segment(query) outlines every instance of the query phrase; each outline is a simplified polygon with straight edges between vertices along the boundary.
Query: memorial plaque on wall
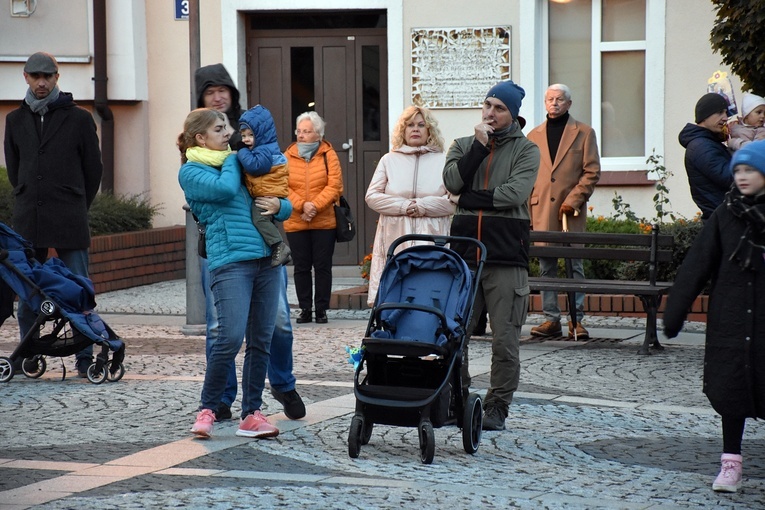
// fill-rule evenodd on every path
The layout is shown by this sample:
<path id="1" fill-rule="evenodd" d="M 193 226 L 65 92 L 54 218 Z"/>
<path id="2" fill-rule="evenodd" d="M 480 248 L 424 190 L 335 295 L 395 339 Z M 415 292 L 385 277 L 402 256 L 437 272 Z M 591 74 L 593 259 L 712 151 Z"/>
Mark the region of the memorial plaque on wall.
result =
<path id="1" fill-rule="evenodd" d="M 511 79 L 511 27 L 478 27 L 474 28 L 413 28 L 411 39 L 412 65 L 412 103 L 432 108 L 466 108 L 481 107 L 483 98 L 483 94 L 499 81 Z"/>

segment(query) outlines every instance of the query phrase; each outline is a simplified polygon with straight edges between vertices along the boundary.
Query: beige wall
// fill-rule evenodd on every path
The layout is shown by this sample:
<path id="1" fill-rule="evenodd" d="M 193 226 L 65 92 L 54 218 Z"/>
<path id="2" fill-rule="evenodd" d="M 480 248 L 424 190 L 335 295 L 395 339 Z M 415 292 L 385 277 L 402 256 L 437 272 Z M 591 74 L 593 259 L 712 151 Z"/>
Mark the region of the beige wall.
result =
<path id="1" fill-rule="evenodd" d="M 190 108 L 188 22 L 173 20 L 172 2 L 132 0 L 116 4 L 108 3 L 110 76 L 109 93 L 115 118 L 115 190 L 119 193 L 149 193 L 152 203 L 161 207 L 155 226 L 179 224 L 186 220 L 181 207 L 185 202 L 177 181 L 179 157 L 175 141 Z M 706 90 L 707 79 L 716 69 L 731 72 L 711 50 L 708 38 L 715 16 L 711 3 L 694 0 L 666 1 L 666 77 L 664 100 L 664 118 L 655 118 L 648 126 L 664 126 L 665 164 L 675 175 L 668 183 L 674 210 L 687 217 L 693 216 L 697 209 L 691 200 L 683 163 L 684 150 L 677 141 L 677 135 L 686 122 L 692 121 L 694 103 Z M 390 89 L 392 110 L 411 103 L 411 55 L 409 36 L 413 27 L 456 27 L 509 25 L 512 29 L 512 78 L 526 88 L 528 94 L 520 114 L 533 119 L 533 83 L 541 78 L 533 76 L 528 56 L 529 45 L 533 44 L 533 28 L 520 26 L 520 18 L 530 7 L 517 1 L 491 0 L 481 2 L 480 8 L 465 8 L 464 0 L 421 0 L 401 3 L 401 20 L 389 15 L 389 26 L 401 22 L 401 30 L 389 28 L 389 34 L 401 34 L 402 40 L 388 42 L 391 50 Z M 240 69 L 228 69 L 239 84 L 243 84 L 244 54 L 243 17 L 233 12 L 274 6 L 272 0 L 201 0 L 201 65 L 223 62 Z M 0 104 L 0 136 L 3 130 L 5 114 L 17 105 L 25 90 L 21 70 L 23 63 L 0 63 Z M 469 135 L 480 119 L 480 109 L 439 109 L 434 111 L 448 145 L 456 137 Z M 60 84 L 63 90 L 72 91 L 79 100 L 92 98 L 92 65 L 62 64 Z M 650 218 L 654 215 L 652 187 L 617 189 L 638 215 Z M 614 188 L 599 187 L 591 203 L 599 214 L 610 215 Z M 324 0 L 322 8 L 345 8 L 348 0 Z M 370 6 L 377 8 L 394 5 L 388 0 L 370 0 Z M 129 79 L 124 71 L 132 66 L 137 77 L 125 87 Z M 734 78 L 734 86 L 740 99 L 740 83 Z M 692 29 L 687 28 L 687 19 L 694 19 Z M 393 122 L 400 112 L 390 111 Z M 223 34 L 223 26 L 236 28 Z M 300 6 L 305 7 L 307 0 L 299 0 Z M 487 91 L 475 91 L 478 97 Z"/>
<path id="2" fill-rule="evenodd" d="M 178 184 L 177 175 L 180 164 L 180 155 L 175 143 L 178 135 L 182 130 L 184 120 L 191 107 L 190 90 L 189 23 L 185 21 L 175 21 L 166 3 L 146 0 L 147 45 L 149 49 L 148 68 L 149 98 L 148 110 L 148 162 L 152 203 L 161 206 L 160 215 L 154 220 L 157 227 L 185 223 L 185 217 L 182 208 L 185 203 L 183 193 Z M 200 13 L 201 64 L 206 65 L 221 62 L 220 9 L 216 0 L 201 0 Z"/>
<path id="3" fill-rule="evenodd" d="M 523 82 L 520 73 L 518 4 L 504 0 L 481 1 L 480 8 L 466 8 L 464 0 L 426 0 L 418 2 L 404 2 L 404 31 L 403 59 L 404 63 L 403 105 L 407 106 L 411 104 L 411 55 L 410 36 L 412 28 L 436 27 L 441 28 L 466 27 L 511 26 L 511 51 L 512 79 L 523 86 Z M 481 121 L 480 107 L 471 109 L 434 109 L 434 115 L 438 120 L 447 148 L 455 138 L 472 135 L 474 126 Z M 475 90 L 476 98 L 483 98 L 488 90 Z"/>
<path id="4" fill-rule="evenodd" d="M 647 129 L 656 124 L 664 122 L 665 166 L 674 174 L 667 184 L 670 191 L 671 204 L 674 211 L 687 218 L 693 218 L 698 210 L 691 198 L 684 165 L 684 150 L 678 141 L 678 134 L 687 122 L 693 122 L 695 102 L 706 92 L 707 81 L 716 70 L 720 69 L 728 73 L 732 79 L 737 101 L 740 101 L 740 82 L 722 62 L 720 55 L 712 53 L 709 36 L 715 17 L 712 3 L 695 0 L 673 0 L 666 2 L 666 57 L 665 61 L 666 75 L 664 103 L 664 119 L 656 118 L 647 125 Z M 650 219 L 656 215 L 652 198 L 655 192 L 653 187 L 642 189 L 631 189 L 617 188 L 638 215 Z M 611 203 L 616 188 L 598 187 L 591 203 L 597 212 L 608 216 L 613 209 Z M 689 18 L 694 21 L 688 26 Z"/>

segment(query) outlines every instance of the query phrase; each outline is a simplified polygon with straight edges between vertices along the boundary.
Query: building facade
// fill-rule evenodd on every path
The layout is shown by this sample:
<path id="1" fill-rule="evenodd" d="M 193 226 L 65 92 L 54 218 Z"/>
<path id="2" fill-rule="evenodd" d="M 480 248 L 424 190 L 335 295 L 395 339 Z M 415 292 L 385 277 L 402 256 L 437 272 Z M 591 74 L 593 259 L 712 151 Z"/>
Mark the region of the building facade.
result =
<path id="1" fill-rule="evenodd" d="M 601 148 L 603 176 L 590 203 L 595 215 L 610 216 L 615 192 L 641 217 L 654 217 L 652 174 L 646 160 L 652 153 L 662 156 L 664 165 L 674 174 L 667 183 L 673 210 L 686 217 L 695 216 L 677 136 L 686 122 L 692 122 L 695 101 L 706 92 L 708 79 L 716 70 L 728 71 L 708 43 L 715 13 L 711 2 L 699 0 L 482 0 L 471 4 L 448 0 L 199 0 L 199 52 L 201 65 L 223 62 L 241 91 L 243 107 L 262 103 L 274 113 L 283 149 L 292 141 L 296 115 L 313 108 L 328 121 L 326 137 L 338 151 L 344 168 L 345 191 L 362 227 L 356 242 L 338 246 L 336 263 L 354 265 L 371 249 L 376 217 L 364 204 L 364 192 L 380 156 L 388 151 L 390 130 L 401 111 L 413 101 L 432 106 L 446 140 L 471 134 L 480 117 L 480 103 L 492 82 L 511 78 L 527 90 L 520 114 L 527 120 L 526 132 L 544 120 L 543 95 L 548 83 L 565 82 L 573 91 L 572 116 L 595 127 Z M 60 60 L 60 87 L 95 114 L 101 136 L 112 139 L 113 190 L 119 194 L 145 193 L 161 208 L 156 227 L 184 223 L 183 196 L 176 179 L 180 156 L 174 144 L 191 102 L 190 27 L 182 15 L 192 2 L 177 0 L 75 0 L 43 3 L 32 0 L 21 3 L 35 8 L 28 16 L 16 16 L 0 7 L 0 118 L 17 106 L 27 90 L 21 71 L 29 53 L 49 51 Z M 96 97 L 95 78 L 106 79 L 106 97 Z M 98 55 L 105 60 L 105 77 L 97 73 Z M 103 111 L 113 116 L 113 126 L 105 130 Z M 731 75 L 738 97 L 741 84 Z"/>

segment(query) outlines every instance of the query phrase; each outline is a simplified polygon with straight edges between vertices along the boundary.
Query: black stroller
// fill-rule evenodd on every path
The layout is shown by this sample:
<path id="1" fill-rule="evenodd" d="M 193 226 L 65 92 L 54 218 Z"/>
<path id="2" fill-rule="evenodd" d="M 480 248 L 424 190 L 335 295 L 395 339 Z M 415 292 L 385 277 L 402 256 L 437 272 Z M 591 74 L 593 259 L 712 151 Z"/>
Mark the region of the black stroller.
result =
<path id="1" fill-rule="evenodd" d="M 33 326 L 20 342 L 10 357 L 0 356 L 0 382 L 7 382 L 12 379 L 19 364 L 26 377 L 40 378 L 47 369 L 46 356 L 63 357 L 72 355 L 95 343 L 102 348 L 95 361 L 88 367 L 87 377 L 90 382 L 97 384 L 107 381 L 118 381 L 124 374 L 125 345 L 108 325 L 92 310 L 96 307 L 93 284 L 89 279 L 73 274 L 58 258 L 52 258 L 42 264 L 35 259 L 31 244 L 4 224 L 0 224 L 0 325 L 13 314 L 13 302 L 16 296 L 38 313 Z M 63 379 L 67 375 L 64 366 Z M 110 350 L 113 354 L 109 360 Z"/>
<path id="2" fill-rule="evenodd" d="M 480 396 L 463 391 L 461 369 L 468 328 L 480 276 L 486 258 L 484 245 L 472 238 L 410 234 L 396 239 L 389 248 L 376 299 L 361 349 L 361 358 L 355 371 L 354 386 L 356 409 L 351 422 L 348 443 L 349 457 L 359 457 L 361 447 L 370 441 L 374 423 L 418 428 L 421 461 L 427 465 L 433 462 L 435 448 L 434 428 L 456 423 L 462 430 L 463 447 L 466 452 L 472 454 L 478 450 L 482 429 L 482 404 Z M 480 255 L 474 274 L 457 253 L 444 245 L 457 242 L 475 244 Z M 395 253 L 397 247 L 406 241 L 427 241 L 435 244 L 418 244 Z"/>

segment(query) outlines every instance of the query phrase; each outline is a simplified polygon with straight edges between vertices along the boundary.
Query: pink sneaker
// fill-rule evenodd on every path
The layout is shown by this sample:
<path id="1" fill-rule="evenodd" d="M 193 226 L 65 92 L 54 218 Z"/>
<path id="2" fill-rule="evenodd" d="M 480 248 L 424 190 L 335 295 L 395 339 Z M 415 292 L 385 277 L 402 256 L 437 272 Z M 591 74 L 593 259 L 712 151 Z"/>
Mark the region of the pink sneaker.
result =
<path id="1" fill-rule="evenodd" d="M 245 417 L 241 422 L 239 428 L 236 433 L 237 436 L 256 438 L 261 438 L 274 437 L 278 436 L 279 432 L 278 428 L 268 422 L 265 416 L 264 417 L 259 409 L 253 413 Z"/>
<path id="2" fill-rule="evenodd" d="M 728 454 L 723 453 L 721 457 L 721 470 L 717 477 L 713 483 L 713 490 L 719 492 L 724 492 L 735 493 L 741 484 L 742 476 L 742 455 Z"/>
<path id="3" fill-rule="evenodd" d="M 190 431 L 193 434 L 198 438 L 203 439 L 207 439 L 211 437 L 215 419 L 215 415 L 211 409 L 202 409 L 197 415 L 196 420 Z"/>

